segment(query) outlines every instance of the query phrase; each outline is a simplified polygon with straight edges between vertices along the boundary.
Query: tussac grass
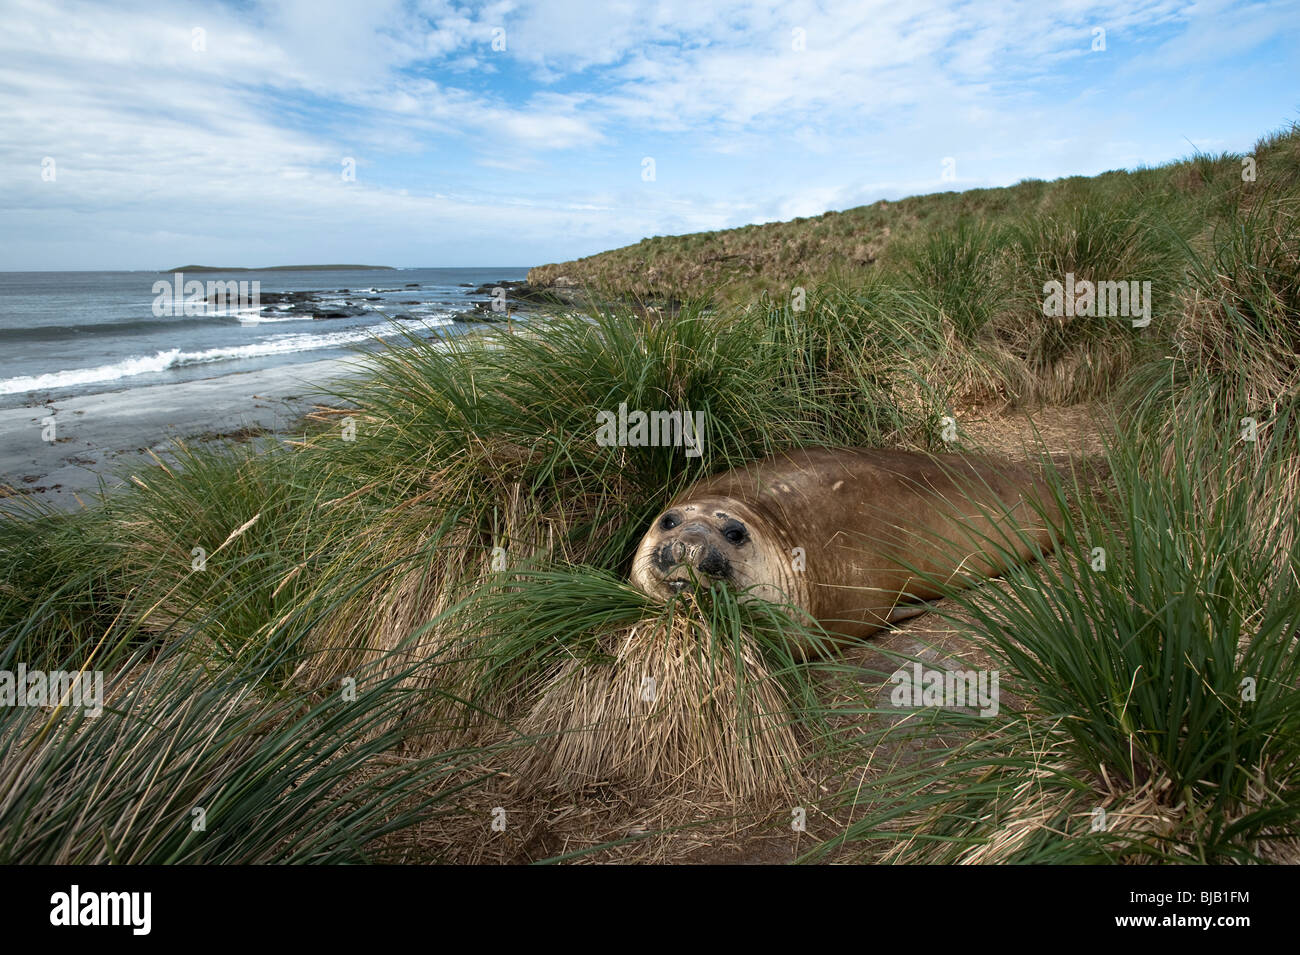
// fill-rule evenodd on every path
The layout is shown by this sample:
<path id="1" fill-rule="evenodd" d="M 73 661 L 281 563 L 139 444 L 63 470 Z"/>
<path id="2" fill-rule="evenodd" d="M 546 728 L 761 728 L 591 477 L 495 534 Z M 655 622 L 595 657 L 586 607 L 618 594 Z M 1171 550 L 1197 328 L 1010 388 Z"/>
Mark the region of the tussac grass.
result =
<path id="1" fill-rule="evenodd" d="M 525 753 L 524 772 L 541 783 L 568 793 L 618 780 L 648 791 L 676 788 L 689 792 L 718 792 L 732 798 L 796 793 L 806 758 L 796 735 L 796 722 L 816 722 L 817 695 L 799 654 L 810 628 L 786 610 L 764 603 L 742 603 L 729 590 L 703 591 L 686 606 L 655 607 L 625 584 L 586 570 L 563 574 L 530 574 L 515 578 L 509 588 L 477 606 L 485 610 L 491 659 L 506 666 L 539 660 L 538 648 L 549 649 L 558 662 L 520 726 L 537 741 Z M 569 635 L 586 621 L 586 643 L 575 643 Z M 528 685 L 512 675 L 512 685 Z M 589 616 L 599 606 L 600 620 Z"/>
<path id="2" fill-rule="evenodd" d="M 148 660 L 142 654 L 107 688 L 104 714 L 92 718 L 79 711 L 12 708 L 0 728 L 0 857 L 5 864 L 120 864 L 362 862 L 382 859 L 375 846 L 381 838 L 435 812 L 455 812 L 454 795 L 467 784 L 464 774 L 485 758 L 485 751 L 445 752 L 395 762 L 390 755 L 423 710 L 422 702 L 400 688 L 396 676 L 357 672 L 356 700 L 347 700 L 342 693 L 268 692 L 256 670 L 202 668 L 186 658 L 183 632 L 170 647 Z M 396 713 L 402 715 L 408 730 L 374 733 Z"/>
<path id="3" fill-rule="evenodd" d="M 111 584 L 112 568 L 118 553 L 108 522 L 60 512 L 35 502 L 23 502 L 17 507 L 0 510 L 0 551 L 4 560 L 4 574 L 0 582 L 0 620 L 6 639 L 0 657 L 7 666 L 21 659 L 38 668 L 86 653 L 114 628 L 114 619 L 122 609 L 122 592 Z"/>
<path id="4" fill-rule="evenodd" d="M 1300 551 L 1278 531 L 1296 516 L 1272 490 L 1279 470 L 1291 466 L 1273 447 L 1248 475 L 1221 482 L 1247 450 L 1206 439 L 1176 453 L 1163 481 L 1148 478 L 1162 471 L 1161 452 L 1151 445 L 1113 443 L 1108 454 L 1113 482 L 1093 489 L 1055 472 L 1051 479 L 1059 499 L 1079 502 L 1077 519 L 1063 524 L 1058 558 L 1008 574 L 1003 587 L 951 594 L 957 611 L 1000 673 L 1002 690 L 1021 701 L 988 720 L 957 711 L 932 709 L 914 724 L 878 719 L 899 711 L 864 707 L 880 726 L 861 747 L 891 749 L 910 736 L 961 738 L 889 773 L 878 787 L 841 793 L 857 819 L 842 836 L 819 847 L 818 853 L 848 846 L 896 861 L 1070 862 L 1180 860 L 1216 863 L 1295 858 L 1300 820 L 1300 664 L 1296 640 L 1300 613 Z"/>
<path id="5" fill-rule="evenodd" d="M 179 464 L 142 471 L 134 488 L 76 515 L 10 507 L 0 522 L 0 661 L 108 670 L 117 708 L 97 720 L 10 707 L 0 712 L 0 845 L 19 861 L 332 861 L 377 858 L 397 832 L 451 807 L 459 789 L 501 771 L 570 793 L 608 770 L 639 794 L 712 790 L 731 808 L 762 792 L 792 794 L 829 765 L 856 782 L 842 797 L 856 822 L 822 847 L 874 859 L 992 861 L 1285 858 L 1296 809 L 1295 516 L 1298 508 L 1296 227 L 1300 133 L 1260 142 L 1260 183 L 1242 184 L 1238 157 L 1201 157 L 1172 167 L 913 199 L 855 211 L 898 227 L 876 248 L 848 213 L 774 230 L 686 238 L 694 260 L 708 264 L 715 243 L 757 242 L 766 287 L 729 306 L 735 283 L 660 269 L 687 305 L 654 319 L 618 307 L 536 318 L 519 332 L 435 344 L 413 339 L 369 357 L 372 374 L 338 396 L 352 410 L 322 411 L 311 436 L 273 452 L 181 450 Z M 651 607 L 624 584 L 632 551 L 652 515 L 692 480 L 793 446 L 939 446 L 943 419 L 972 404 L 1115 397 L 1122 421 L 1107 458 L 1115 484 L 1099 490 L 1056 477 L 1073 510 L 1060 560 L 1013 572 L 988 604 L 957 596 L 983 648 L 1016 679 L 1016 703 L 994 720 L 929 710 L 897 727 L 868 699 L 848 712 L 861 731 L 848 740 L 826 726 L 847 711 L 824 704 L 819 677 L 837 664 L 803 664 L 790 645 L 819 637 L 780 608 L 706 599 L 672 610 Z M 1041 283 L 1068 270 L 1080 278 L 1151 279 L 1158 295 L 1153 326 L 1042 316 Z M 689 459 L 680 448 L 602 448 L 595 442 L 595 412 L 629 409 L 704 411 L 703 455 Z M 624 706 L 649 670 L 665 676 L 661 723 Z M 912 732 L 922 757 L 882 775 L 875 754 Z M 1229 684 L 1255 672 L 1260 694 L 1248 710 Z M 188 828 L 190 807 L 216 805 L 206 838 Z M 1108 573 L 1094 574 L 1086 559 L 1098 538 L 1111 550 Z M 1099 806 L 1121 823 L 1094 834 L 1088 824 Z M 1260 422 L 1257 442 L 1239 442 L 1244 416 Z M 339 706 L 344 680 L 358 680 L 358 702 Z M 112 792 L 100 809 L 82 813 L 88 794 Z M 808 282 L 798 308 L 783 280 Z M 447 819 L 470 834 L 483 821 Z M 840 257 L 846 242 L 873 247 Z"/>

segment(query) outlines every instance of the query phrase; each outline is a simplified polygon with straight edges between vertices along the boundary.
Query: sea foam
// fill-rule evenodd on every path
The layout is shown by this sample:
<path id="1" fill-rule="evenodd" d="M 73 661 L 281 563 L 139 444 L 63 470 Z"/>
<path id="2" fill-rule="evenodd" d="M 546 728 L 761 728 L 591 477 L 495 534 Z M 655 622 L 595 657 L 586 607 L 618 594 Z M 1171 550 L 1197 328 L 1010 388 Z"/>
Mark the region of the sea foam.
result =
<path id="1" fill-rule="evenodd" d="M 204 364 L 337 347 L 394 334 L 398 330 L 414 331 L 453 324 L 450 317 L 431 317 L 426 319 L 407 320 L 324 334 L 281 334 L 250 344 L 188 352 L 176 348 L 158 352 L 152 356 L 137 356 L 110 364 L 0 380 L 0 394 L 11 394 L 99 383 L 191 365 Z"/>

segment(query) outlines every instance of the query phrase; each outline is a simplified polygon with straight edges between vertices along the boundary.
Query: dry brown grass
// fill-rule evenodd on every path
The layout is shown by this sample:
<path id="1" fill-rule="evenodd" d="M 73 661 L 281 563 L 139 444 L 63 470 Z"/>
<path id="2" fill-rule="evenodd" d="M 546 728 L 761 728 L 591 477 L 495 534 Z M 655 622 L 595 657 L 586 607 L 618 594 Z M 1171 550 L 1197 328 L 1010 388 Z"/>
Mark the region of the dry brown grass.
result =
<path id="1" fill-rule="evenodd" d="M 519 772 L 543 785 L 570 791 L 611 783 L 631 783 L 648 793 L 703 791 L 734 799 L 795 793 L 806 784 L 800 772 L 807 758 L 791 721 L 791 703 L 755 645 L 746 635 L 734 659 L 732 647 L 716 646 L 702 622 L 678 615 L 665 626 L 649 620 L 608 637 L 611 663 L 572 662 L 555 674 L 519 727 L 523 733 L 540 737 L 524 758 Z"/>

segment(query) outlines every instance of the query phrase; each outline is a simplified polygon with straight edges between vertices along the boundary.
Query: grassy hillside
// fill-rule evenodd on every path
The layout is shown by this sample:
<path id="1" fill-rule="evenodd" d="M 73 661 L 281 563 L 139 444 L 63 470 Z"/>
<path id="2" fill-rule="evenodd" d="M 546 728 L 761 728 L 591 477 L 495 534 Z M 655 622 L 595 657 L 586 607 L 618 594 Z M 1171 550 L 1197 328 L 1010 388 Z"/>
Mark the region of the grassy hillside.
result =
<path id="1" fill-rule="evenodd" d="M 1113 218 L 1140 213 L 1174 230 L 1183 239 L 1202 241 L 1250 189 L 1293 189 L 1300 174 L 1300 137 L 1293 130 L 1263 138 L 1253 148 L 1257 179 L 1254 185 L 1241 182 L 1243 157 L 1235 155 L 1199 156 L 1163 166 L 1052 181 L 1027 180 L 1011 187 L 930 194 L 782 222 L 711 232 L 646 238 L 636 244 L 568 262 L 538 266 L 529 272 L 528 283 L 547 287 L 561 277 L 606 294 L 641 299 L 679 299 L 713 295 L 732 303 L 749 301 L 764 292 L 781 299 L 795 286 L 810 287 L 828 280 L 851 283 L 864 280 L 878 270 L 905 267 L 917 242 L 969 219 L 1010 230 L 1034 229 L 1044 221 L 1069 215 L 1082 204 L 1092 204 Z"/>
<path id="2" fill-rule="evenodd" d="M 680 295 L 710 284 L 688 277 L 686 241 L 763 256 L 770 294 L 649 313 L 610 304 L 442 343 L 391 340 L 308 428 L 269 454 L 236 444 L 137 472 L 131 488 L 69 515 L 10 500 L 0 512 L 0 669 L 104 670 L 105 710 L 96 718 L 75 707 L 0 706 L 0 863 L 141 862 L 527 861 L 553 857 L 671 862 L 738 845 L 738 857 L 983 862 L 1300 861 L 1300 544 L 1300 133 L 1292 129 L 1258 145 L 1256 181 L 1242 181 L 1239 157 L 1205 157 L 1157 170 L 920 199 L 762 230 L 659 240 L 591 259 L 593 274 L 633 276 L 614 291 Z M 827 660 L 807 662 L 790 648 L 825 636 L 783 607 L 719 592 L 658 606 L 626 584 L 632 552 L 652 519 L 687 483 L 790 447 L 898 447 L 942 453 L 979 450 L 982 436 L 1041 470 L 1064 516 L 1056 552 L 972 591 L 953 591 L 934 613 Z M 1002 675 L 999 712 L 891 705 L 890 675 L 902 665 L 958 662 Z M 1066 278 L 1152 282 L 1152 321 L 1043 313 L 1043 285 Z M 628 408 L 703 413 L 703 454 L 690 458 L 681 447 L 606 447 L 597 439 L 598 413 Z M 862 218 L 892 230 L 864 272 L 827 281 Z M 641 247 L 654 248 L 674 282 L 634 288 Z M 1063 403 L 1082 402 L 1064 426 L 1032 434 Z M 1070 440 L 1086 427 L 1101 433 L 1094 451 L 1075 452 Z M 1039 412 L 1029 426 L 1006 411 L 1013 403 Z M 776 287 L 807 274 L 806 298 Z"/>

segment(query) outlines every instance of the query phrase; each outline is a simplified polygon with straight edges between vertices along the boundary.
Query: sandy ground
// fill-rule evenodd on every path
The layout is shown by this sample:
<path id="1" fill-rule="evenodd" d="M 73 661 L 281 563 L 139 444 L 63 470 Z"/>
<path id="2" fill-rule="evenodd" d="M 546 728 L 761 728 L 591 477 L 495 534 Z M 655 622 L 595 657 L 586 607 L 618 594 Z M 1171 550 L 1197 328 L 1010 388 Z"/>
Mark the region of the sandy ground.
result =
<path id="1" fill-rule="evenodd" d="M 165 458 L 174 439 L 209 440 L 287 432 L 315 403 L 340 404 L 326 393 L 330 383 L 353 372 L 355 359 L 343 358 L 295 364 L 180 383 L 148 386 L 51 402 L 35 407 L 0 409 L 0 497 L 38 498 L 63 509 L 74 509 L 90 499 L 80 496 L 99 487 L 101 478 L 109 489 L 122 484 L 134 467 L 151 463 L 150 450 Z M 54 441 L 43 439 L 46 418 L 54 418 Z"/>

